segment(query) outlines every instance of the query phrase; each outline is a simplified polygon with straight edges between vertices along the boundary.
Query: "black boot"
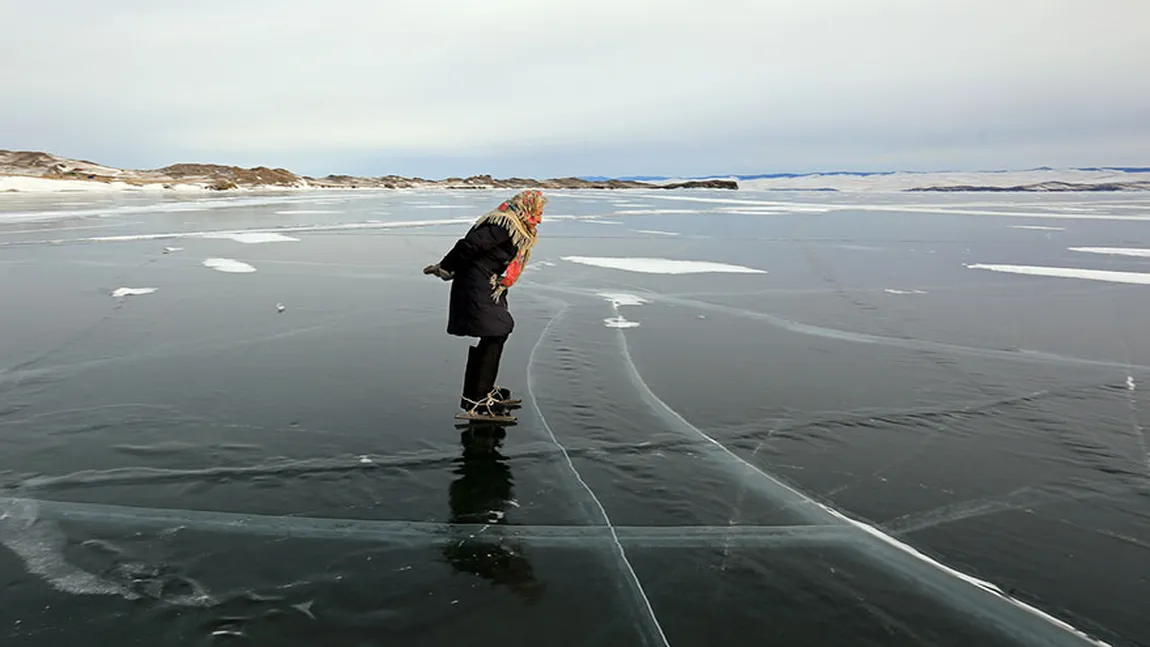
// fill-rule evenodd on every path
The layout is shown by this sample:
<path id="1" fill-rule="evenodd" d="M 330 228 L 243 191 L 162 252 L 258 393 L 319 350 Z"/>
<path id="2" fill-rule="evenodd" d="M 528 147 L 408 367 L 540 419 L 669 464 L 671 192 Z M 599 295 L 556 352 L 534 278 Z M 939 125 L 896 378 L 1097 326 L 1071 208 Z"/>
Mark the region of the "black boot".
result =
<path id="1" fill-rule="evenodd" d="M 479 359 L 476 376 L 475 390 L 479 396 L 497 403 L 500 399 L 495 391 L 495 380 L 498 372 L 502 348 L 502 343 L 480 344 L 475 353 Z"/>
<path id="2" fill-rule="evenodd" d="M 522 399 L 513 399 L 511 390 L 497 385 L 496 381 L 498 377 L 502 356 L 506 341 L 506 337 L 500 338 L 490 338 L 482 340 L 478 347 L 478 352 L 483 354 L 483 364 L 490 372 L 481 374 L 479 389 L 485 389 L 489 383 L 491 387 L 488 392 L 491 398 L 507 408 L 519 408 L 522 403 Z"/>
<path id="3" fill-rule="evenodd" d="M 468 356 L 465 368 L 462 395 L 460 402 L 460 409 L 469 410 L 475 405 L 473 404 L 483 396 L 476 391 L 477 373 L 480 364 L 480 360 L 477 354 L 477 348 L 473 346 L 468 346 Z"/>
<path id="4" fill-rule="evenodd" d="M 465 369 L 464 384 L 460 407 L 466 412 L 476 414 L 502 416 L 507 415 L 508 407 L 501 402 L 493 386 L 494 374 L 498 369 L 500 347 L 493 348 L 489 345 L 482 345 L 478 347 L 469 347 L 467 364 Z"/>

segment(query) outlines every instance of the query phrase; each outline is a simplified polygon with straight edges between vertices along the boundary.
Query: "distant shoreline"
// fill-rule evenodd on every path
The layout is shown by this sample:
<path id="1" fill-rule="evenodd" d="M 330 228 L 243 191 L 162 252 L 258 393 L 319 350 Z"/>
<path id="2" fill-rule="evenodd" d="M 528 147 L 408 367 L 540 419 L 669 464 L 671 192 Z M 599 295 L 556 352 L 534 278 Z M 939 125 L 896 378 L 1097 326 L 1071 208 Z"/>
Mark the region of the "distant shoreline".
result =
<path id="1" fill-rule="evenodd" d="M 247 168 L 210 164 L 176 164 L 154 170 L 133 170 L 116 168 L 88 161 L 65 158 L 43 152 L 0 150 L 0 192 L 125 191 L 169 191 L 182 192 L 254 190 L 349 189 L 425 189 L 438 188 L 455 190 L 480 189 L 655 189 L 659 190 L 696 189 L 738 190 L 739 186 L 735 180 L 719 179 L 689 180 L 657 183 L 628 180 L 588 180 L 574 177 L 545 179 L 519 178 L 498 179 L 488 175 L 432 180 L 391 175 L 376 177 L 330 175 L 320 178 L 298 175 L 286 169 L 262 167 Z"/>
<path id="2" fill-rule="evenodd" d="M 687 181 L 662 185 L 620 181 L 610 182 L 572 181 L 567 179 L 496 181 L 489 184 L 464 182 L 412 180 L 387 181 L 376 178 L 363 178 L 343 183 L 327 182 L 310 178 L 301 178 L 301 182 L 293 184 L 253 182 L 238 183 L 228 178 L 147 179 L 124 179 L 107 177 L 37 176 L 10 174 L 0 174 L 0 193 L 81 193 L 106 192 L 193 193 L 225 193 L 253 191 L 376 190 L 425 190 L 429 189 L 456 190 L 539 189 L 560 190 L 624 190 L 637 189 L 660 190 L 697 189 L 738 190 L 737 183 L 728 181 Z"/>
<path id="3" fill-rule="evenodd" d="M 867 173 L 842 171 L 802 174 L 787 173 L 699 178 L 673 178 L 646 176 L 618 179 L 599 177 L 575 177 L 540 179 L 515 177 L 500 179 L 487 175 L 430 180 L 418 177 L 329 175 L 320 178 L 298 175 L 286 169 L 262 167 L 247 168 L 212 164 L 176 164 L 153 170 L 122 169 L 41 152 L 0 150 L 0 196 L 16 193 L 113 192 L 183 193 L 339 189 L 415 189 L 473 190 L 528 189 L 557 190 L 667 190 L 690 189 L 813 192 L 1080 193 L 1150 191 L 1150 167 L 1096 167 L 1076 169 L 1039 168 L 1021 171 L 931 172 L 899 171 Z"/>

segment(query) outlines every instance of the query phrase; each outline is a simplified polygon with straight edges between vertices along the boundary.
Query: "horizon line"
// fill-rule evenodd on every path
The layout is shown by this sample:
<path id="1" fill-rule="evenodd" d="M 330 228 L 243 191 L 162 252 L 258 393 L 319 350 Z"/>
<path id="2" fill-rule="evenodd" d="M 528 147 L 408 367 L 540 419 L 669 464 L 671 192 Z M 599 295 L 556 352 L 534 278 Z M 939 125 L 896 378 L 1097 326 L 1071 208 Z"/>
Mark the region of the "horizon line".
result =
<path id="1" fill-rule="evenodd" d="M 551 179 L 574 178 L 591 181 L 621 180 L 625 181 L 664 180 L 710 180 L 735 179 L 742 180 L 795 178 L 817 176 L 850 176 L 861 177 L 903 174 L 918 175 L 953 173 L 996 174 L 1042 171 L 1106 171 L 1130 173 L 1150 173 L 1150 165 L 1080 166 L 1056 166 L 1043 165 L 1025 168 L 999 168 L 995 169 L 977 168 L 950 168 L 927 170 L 907 168 L 889 170 L 850 170 L 842 168 L 835 170 L 787 171 L 732 173 L 685 174 L 657 174 L 653 173 L 620 175 L 580 174 L 553 175 L 549 178 L 527 176 L 523 179 Z M 250 167 L 222 162 L 172 162 L 151 169 L 115 166 L 81 157 L 72 157 L 41 150 L 0 149 L 0 152 L 42 154 L 78 162 L 123 170 L 146 171 L 155 171 L 171 166 L 183 164 L 208 165 L 242 168 L 281 168 L 301 177 L 321 177 L 307 173 L 301 173 L 282 166 L 261 163 Z M 377 175 L 360 175 L 352 173 L 330 171 L 326 175 L 343 175 L 368 178 L 392 176 L 440 181 L 456 178 L 464 179 L 471 177 L 490 176 L 496 179 L 523 177 L 516 173 L 498 178 L 494 173 L 450 174 L 435 178 L 419 174 L 408 176 L 393 171 Z"/>

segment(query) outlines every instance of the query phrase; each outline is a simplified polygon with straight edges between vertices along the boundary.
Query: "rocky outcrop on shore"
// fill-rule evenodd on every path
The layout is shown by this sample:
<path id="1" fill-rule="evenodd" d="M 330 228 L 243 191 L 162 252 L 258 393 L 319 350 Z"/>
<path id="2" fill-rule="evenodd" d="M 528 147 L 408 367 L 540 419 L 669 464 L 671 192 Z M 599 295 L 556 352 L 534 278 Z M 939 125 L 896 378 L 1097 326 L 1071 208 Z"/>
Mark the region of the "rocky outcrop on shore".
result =
<path id="1" fill-rule="evenodd" d="M 290 171 L 281 168 L 273 169 L 265 167 L 244 168 L 211 164 L 189 164 L 185 163 L 172 165 L 148 172 L 158 174 L 168 181 L 185 182 L 198 182 L 208 180 L 213 184 L 212 188 L 223 190 L 245 186 L 267 186 L 294 187 L 303 185 L 301 178 Z"/>
<path id="2" fill-rule="evenodd" d="M 738 190 L 738 182 L 730 180 L 711 180 L 689 181 L 667 184 L 656 184 L 632 180 L 588 180 L 574 177 L 545 179 L 515 178 L 498 179 L 488 175 L 480 175 L 463 178 L 454 177 L 441 180 L 429 180 L 421 178 L 406 178 L 393 175 L 376 178 L 370 178 L 341 175 L 330 175 L 322 178 L 303 177 L 304 181 L 313 186 L 349 188 L 374 187 L 391 188 L 415 188 L 433 186 L 451 189 L 675 189 L 693 188 Z"/>
<path id="3" fill-rule="evenodd" d="M 411 178 L 394 175 L 363 177 L 344 175 L 329 175 L 319 178 L 298 175 L 286 169 L 262 167 L 245 168 L 213 164 L 182 163 L 151 170 L 125 170 L 39 152 L 0 150 L 0 175 L 93 182 L 120 183 L 137 187 L 155 185 L 161 188 L 189 186 L 218 191 L 260 188 L 374 188 L 397 189 L 421 188 L 474 189 L 681 189 L 693 188 L 738 190 L 738 182 L 731 180 L 705 180 L 660 184 L 629 180 L 587 180 L 573 177 L 544 179 L 518 178 L 499 179 L 488 175 L 432 180 L 417 177 Z"/>
<path id="4" fill-rule="evenodd" d="M 654 185 L 632 181 L 613 180 L 601 181 L 590 181 L 577 178 L 559 178 L 538 180 L 527 178 L 496 179 L 489 175 L 481 175 L 464 178 L 454 177 L 441 180 L 431 180 L 420 178 L 408 178 L 392 175 L 375 178 L 340 175 L 331 175 L 320 178 L 304 177 L 302 179 L 310 186 L 341 188 L 409 188 L 440 187 L 450 189 L 602 189 L 661 188 Z"/>
<path id="5" fill-rule="evenodd" d="M 710 179 L 708 180 L 693 180 L 660 185 L 659 188 L 666 189 L 696 188 L 709 189 L 728 189 L 737 190 L 739 186 L 737 181 L 731 180 Z"/>

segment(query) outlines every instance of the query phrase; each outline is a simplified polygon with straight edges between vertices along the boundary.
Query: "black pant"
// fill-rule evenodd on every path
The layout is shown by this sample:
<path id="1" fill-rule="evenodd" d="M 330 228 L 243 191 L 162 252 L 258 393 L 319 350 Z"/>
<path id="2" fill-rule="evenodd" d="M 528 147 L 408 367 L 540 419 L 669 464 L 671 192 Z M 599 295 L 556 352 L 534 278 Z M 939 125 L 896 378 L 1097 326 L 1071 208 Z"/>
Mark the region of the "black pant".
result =
<path id="1" fill-rule="evenodd" d="M 493 391 L 498 374 L 502 352 L 508 337 L 508 335 L 493 337 L 480 337 L 477 345 L 469 347 L 464 379 L 461 408 L 470 409 L 475 403 L 484 399 Z"/>

